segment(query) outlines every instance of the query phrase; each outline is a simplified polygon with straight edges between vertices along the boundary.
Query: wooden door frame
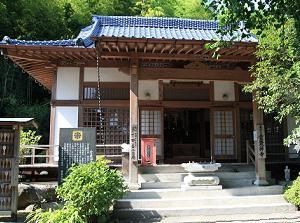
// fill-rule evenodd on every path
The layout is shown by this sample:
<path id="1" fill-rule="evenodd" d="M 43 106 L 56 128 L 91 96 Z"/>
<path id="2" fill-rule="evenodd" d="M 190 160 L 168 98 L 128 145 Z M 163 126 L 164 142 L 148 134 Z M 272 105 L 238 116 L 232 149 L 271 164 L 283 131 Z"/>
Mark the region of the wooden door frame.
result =
<path id="1" fill-rule="evenodd" d="M 159 160 L 159 162 L 163 162 L 164 158 L 164 118 L 164 111 L 163 107 L 140 106 L 139 109 L 139 118 L 140 126 L 141 124 L 141 110 L 158 111 L 162 112 L 161 113 L 161 133 L 160 135 L 143 135 L 146 138 L 156 138 L 160 139 L 161 147 L 161 155 L 157 156 L 157 160 Z M 139 131 L 140 139 L 140 144 L 141 142 L 142 135 L 141 133 L 141 126 L 140 127 Z"/>
<path id="2" fill-rule="evenodd" d="M 236 129 L 237 119 L 237 115 L 236 108 L 232 107 L 211 107 L 210 110 L 210 120 L 211 126 L 210 131 L 211 137 L 211 154 L 212 160 L 218 159 L 227 160 L 237 159 L 237 133 Z M 232 156 L 217 156 L 216 158 L 215 151 L 215 134 L 214 117 L 213 115 L 214 111 L 232 111 L 233 125 L 234 151 L 234 155 Z"/>

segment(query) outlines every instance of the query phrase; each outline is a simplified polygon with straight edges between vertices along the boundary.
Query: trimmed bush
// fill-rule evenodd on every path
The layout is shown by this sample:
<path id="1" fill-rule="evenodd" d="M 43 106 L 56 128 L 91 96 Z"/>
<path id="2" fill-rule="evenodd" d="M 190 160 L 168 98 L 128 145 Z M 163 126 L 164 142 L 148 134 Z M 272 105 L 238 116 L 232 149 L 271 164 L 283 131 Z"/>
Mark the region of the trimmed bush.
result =
<path id="1" fill-rule="evenodd" d="M 64 180 L 63 184 L 57 188 L 56 192 L 59 198 L 63 200 L 64 207 L 61 209 L 53 211 L 49 210 L 45 212 L 38 210 L 28 216 L 27 222 L 31 223 L 36 222 L 42 223 L 47 222 L 63 223 L 72 222 L 76 223 L 87 222 L 92 222 L 100 216 L 106 217 L 108 214 L 116 199 L 122 198 L 127 189 L 122 176 L 119 171 L 110 169 L 107 164 L 108 160 L 100 159 L 95 162 L 71 167 L 68 175 Z M 69 222 L 68 219 L 75 219 Z"/>
<path id="2" fill-rule="evenodd" d="M 292 185 L 288 187 L 284 194 L 285 199 L 286 199 L 291 203 L 297 205 L 299 208 L 300 206 L 300 176 L 298 176 L 296 180 L 293 181 Z"/>
<path id="3" fill-rule="evenodd" d="M 113 204 L 115 200 L 120 198 L 123 196 L 126 189 L 123 179 L 121 175 L 118 171 L 110 169 L 109 168 L 106 160 L 100 158 L 100 160 L 86 164 L 71 167 L 69 175 L 65 179 L 62 185 L 58 188 L 57 193 L 59 198 L 63 199 L 66 205 L 72 206 L 78 209 L 79 213 L 86 216 L 99 216 L 107 214 L 110 208 Z"/>

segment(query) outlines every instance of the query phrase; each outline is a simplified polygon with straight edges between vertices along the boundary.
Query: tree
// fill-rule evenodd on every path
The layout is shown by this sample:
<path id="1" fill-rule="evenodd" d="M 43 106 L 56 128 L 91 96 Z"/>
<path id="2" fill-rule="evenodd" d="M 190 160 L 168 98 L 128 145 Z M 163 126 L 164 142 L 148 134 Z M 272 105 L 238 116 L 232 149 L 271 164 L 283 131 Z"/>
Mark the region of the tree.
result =
<path id="1" fill-rule="evenodd" d="M 152 16 L 157 17 L 170 17 L 174 16 L 174 6 L 176 5 L 177 1 L 178 0 L 135 0 L 134 8 L 133 6 L 132 8 L 133 14 L 148 17 Z"/>
<path id="2" fill-rule="evenodd" d="M 257 62 L 251 69 L 254 79 L 253 83 L 246 87 L 247 91 L 255 92 L 255 99 L 259 105 L 265 112 L 274 114 L 276 119 L 282 121 L 285 117 L 290 116 L 295 117 L 297 126 L 292 135 L 288 137 L 286 142 L 289 143 L 299 138 L 300 134 L 300 63 L 299 59 L 300 53 L 300 46 L 299 42 L 300 34 L 300 0 L 291 0 L 287 1 L 283 0 L 246 0 L 242 1 L 234 0 L 206 0 L 207 6 L 212 9 L 215 17 L 220 21 L 221 26 L 220 33 L 232 33 L 237 30 L 241 31 L 245 37 L 251 31 L 258 35 L 259 41 L 258 48 L 256 54 Z M 239 21 L 243 21 L 242 25 Z"/>
<path id="3" fill-rule="evenodd" d="M 212 19 L 212 15 L 209 10 L 208 10 L 203 6 L 203 2 L 200 0 L 188 0 L 190 1 L 182 0 L 177 0 L 177 3 L 174 8 L 175 8 L 174 16 L 183 18 L 200 19 Z"/>
<path id="4" fill-rule="evenodd" d="M 201 0 L 188 0 L 190 1 L 182 0 L 135 0 L 134 5 L 132 8 L 133 15 L 147 16 L 164 17 L 178 17 L 182 18 L 201 19 L 211 19 L 212 17 L 209 11 L 203 5 Z"/>

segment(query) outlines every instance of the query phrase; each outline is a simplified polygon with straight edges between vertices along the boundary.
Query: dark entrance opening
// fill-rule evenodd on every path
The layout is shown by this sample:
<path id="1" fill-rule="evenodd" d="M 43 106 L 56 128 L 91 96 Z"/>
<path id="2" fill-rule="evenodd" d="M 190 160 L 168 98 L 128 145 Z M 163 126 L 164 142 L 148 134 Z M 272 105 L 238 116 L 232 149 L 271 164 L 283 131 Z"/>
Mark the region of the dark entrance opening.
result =
<path id="1" fill-rule="evenodd" d="M 209 109 L 166 109 L 164 115 L 164 147 L 165 163 L 180 163 L 192 161 L 198 162 L 201 161 L 210 161 L 211 152 L 210 145 L 210 116 Z"/>

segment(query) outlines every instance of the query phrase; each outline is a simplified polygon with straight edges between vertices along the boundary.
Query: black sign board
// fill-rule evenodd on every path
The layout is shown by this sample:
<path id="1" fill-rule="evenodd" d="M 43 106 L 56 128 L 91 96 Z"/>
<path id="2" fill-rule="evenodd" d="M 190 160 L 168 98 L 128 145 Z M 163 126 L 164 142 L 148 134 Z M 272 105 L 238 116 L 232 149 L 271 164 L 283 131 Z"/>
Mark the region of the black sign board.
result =
<path id="1" fill-rule="evenodd" d="M 59 147 L 59 177 L 58 181 L 60 185 L 67 174 L 69 168 L 74 164 L 79 164 L 88 163 L 96 160 L 96 128 L 60 128 Z"/>

